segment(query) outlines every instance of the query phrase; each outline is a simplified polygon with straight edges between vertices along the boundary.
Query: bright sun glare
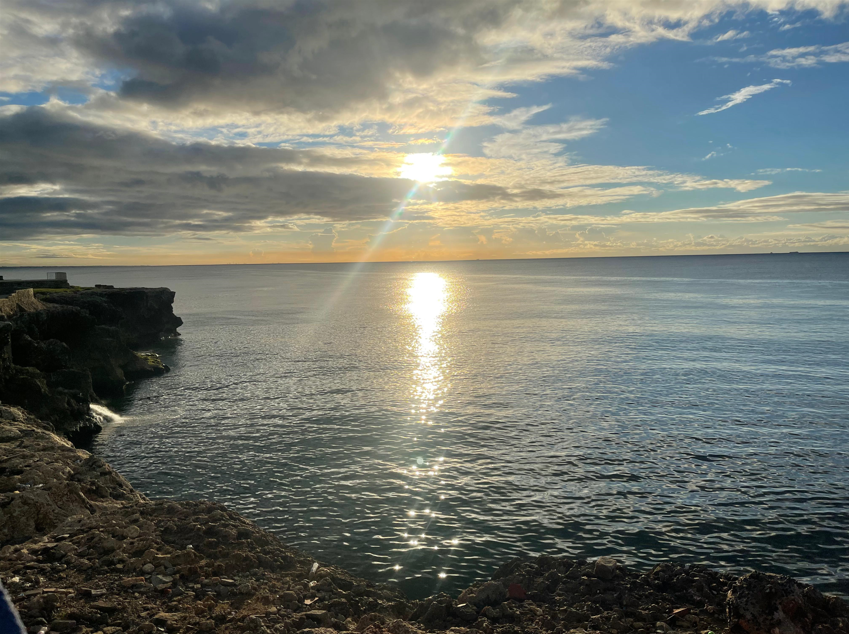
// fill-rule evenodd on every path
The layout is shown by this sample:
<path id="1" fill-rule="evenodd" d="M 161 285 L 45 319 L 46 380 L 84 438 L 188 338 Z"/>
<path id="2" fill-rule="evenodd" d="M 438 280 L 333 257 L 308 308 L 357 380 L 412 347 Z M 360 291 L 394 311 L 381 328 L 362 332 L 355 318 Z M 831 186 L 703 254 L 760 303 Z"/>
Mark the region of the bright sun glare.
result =
<path id="1" fill-rule="evenodd" d="M 452 171 L 450 167 L 444 164 L 445 159 L 442 155 L 431 153 L 418 153 L 407 155 L 399 172 L 400 177 L 405 178 L 423 183 L 428 183 L 433 182 L 450 175 Z"/>

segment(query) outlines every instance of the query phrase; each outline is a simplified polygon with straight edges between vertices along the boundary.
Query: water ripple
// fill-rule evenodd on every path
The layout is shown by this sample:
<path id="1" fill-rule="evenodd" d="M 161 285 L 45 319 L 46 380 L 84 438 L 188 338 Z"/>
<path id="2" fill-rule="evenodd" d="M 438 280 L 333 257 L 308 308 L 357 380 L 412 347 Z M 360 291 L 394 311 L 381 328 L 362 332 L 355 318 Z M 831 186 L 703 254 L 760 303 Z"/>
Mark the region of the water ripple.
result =
<path id="1" fill-rule="evenodd" d="M 398 582 L 412 596 L 463 587 L 516 554 L 613 555 L 642 566 L 668 559 L 741 571 L 753 567 L 796 575 L 827 590 L 849 594 L 849 395 L 849 331 L 845 327 L 849 296 L 849 257 L 824 256 L 799 274 L 792 260 L 681 258 L 370 266 L 346 282 L 347 267 L 223 267 L 98 270 L 94 282 L 164 284 L 177 290 L 177 312 L 186 320 L 182 340 L 160 349 L 173 373 L 139 385 L 124 402 L 112 404 L 125 419 L 108 426 L 95 448 L 139 488 L 151 496 L 218 499 L 279 534 L 284 541 L 374 580 Z"/>

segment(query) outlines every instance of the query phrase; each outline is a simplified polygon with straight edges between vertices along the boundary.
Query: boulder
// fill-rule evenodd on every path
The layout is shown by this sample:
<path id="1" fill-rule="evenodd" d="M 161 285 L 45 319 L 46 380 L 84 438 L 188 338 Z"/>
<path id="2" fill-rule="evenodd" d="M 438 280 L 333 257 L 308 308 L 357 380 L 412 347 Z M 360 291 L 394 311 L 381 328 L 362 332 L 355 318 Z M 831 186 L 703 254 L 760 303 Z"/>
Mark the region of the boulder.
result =
<path id="1" fill-rule="evenodd" d="M 615 576 L 618 565 L 618 563 L 615 559 L 608 557 L 602 557 L 597 559 L 594 565 L 593 572 L 594 576 L 603 580 L 610 580 Z"/>
<path id="2" fill-rule="evenodd" d="M 753 572 L 738 579 L 727 593 L 727 613 L 729 628 L 741 629 L 749 634 L 809 634 L 812 630 L 812 619 L 815 605 L 825 602 L 824 597 L 812 587 L 804 585 L 787 576 L 767 573 Z"/>
<path id="3" fill-rule="evenodd" d="M 479 608 L 490 605 L 494 606 L 499 604 L 507 599 L 507 592 L 502 584 L 496 581 L 489 581 L 477 586 L 473 586 L 465 590 L 460 596 L 458 600 L 461 603 L 467 603 Z"/>

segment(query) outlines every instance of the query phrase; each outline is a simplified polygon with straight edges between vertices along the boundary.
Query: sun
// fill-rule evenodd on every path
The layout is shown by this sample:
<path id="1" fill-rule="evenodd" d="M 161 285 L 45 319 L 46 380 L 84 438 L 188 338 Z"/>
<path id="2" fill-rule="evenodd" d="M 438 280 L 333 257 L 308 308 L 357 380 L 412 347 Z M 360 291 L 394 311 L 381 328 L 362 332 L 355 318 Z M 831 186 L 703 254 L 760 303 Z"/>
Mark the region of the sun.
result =
<path id="1" fill-rule="evenodd" d="M 450 167 L 444 164 L 445 159 L 441 154 L 429 153 L 416 153 L 406 155 L 404 162 L 399 171 L 399 177 L 417 181 L 420 183 L 430 183 L 451 175 L 452 171 Z"/>

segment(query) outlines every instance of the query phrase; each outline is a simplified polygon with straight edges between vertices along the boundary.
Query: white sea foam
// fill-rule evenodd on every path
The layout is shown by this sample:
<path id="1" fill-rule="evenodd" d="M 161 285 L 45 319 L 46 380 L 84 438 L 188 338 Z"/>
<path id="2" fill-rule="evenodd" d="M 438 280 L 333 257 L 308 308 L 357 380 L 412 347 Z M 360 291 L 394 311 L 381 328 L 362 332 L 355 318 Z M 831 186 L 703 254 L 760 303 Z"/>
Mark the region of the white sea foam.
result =
<path id="1" fill-rule="evenodd" d="M 102 424 L 107 422 L 112 423 L 122 423 L 125 419 L 123 417 L 104 406 L 92 403 L 90 407 L 93 416 L 98 422 Z"/>

